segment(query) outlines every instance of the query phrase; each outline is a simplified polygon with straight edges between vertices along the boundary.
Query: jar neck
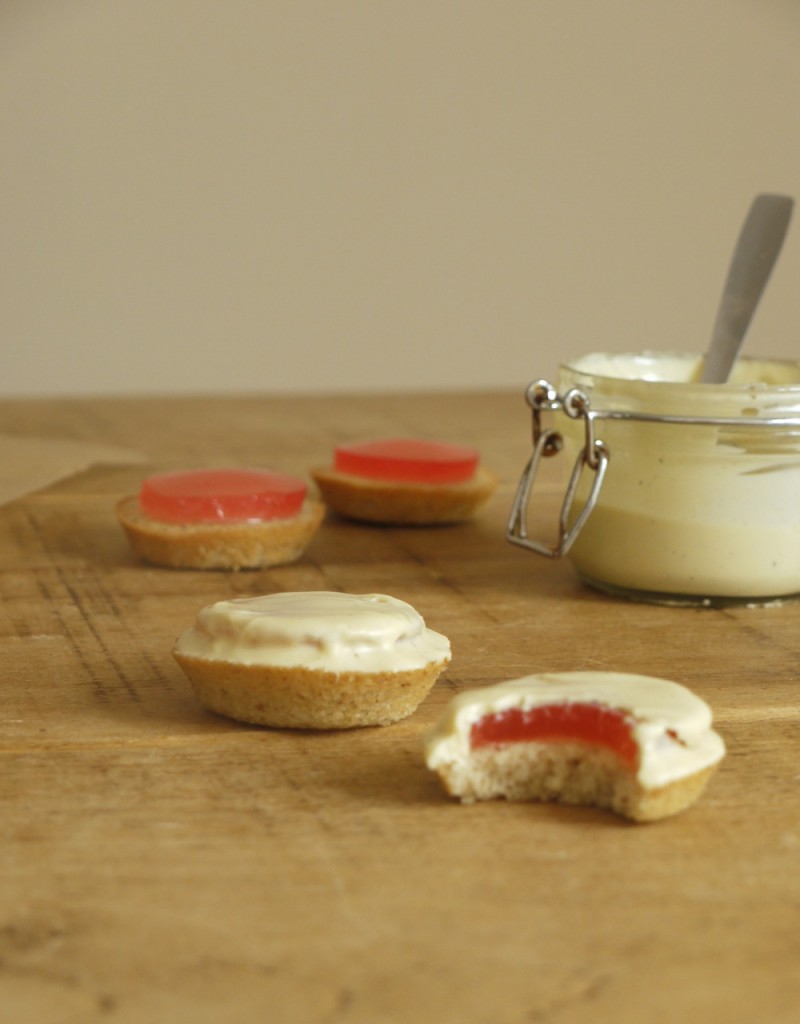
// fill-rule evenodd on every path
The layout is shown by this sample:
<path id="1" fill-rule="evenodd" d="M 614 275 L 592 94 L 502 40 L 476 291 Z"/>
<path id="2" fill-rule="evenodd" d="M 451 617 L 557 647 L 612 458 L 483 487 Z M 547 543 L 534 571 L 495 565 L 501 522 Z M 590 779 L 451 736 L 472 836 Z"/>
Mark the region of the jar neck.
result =
<path id="1" fill-rule="evenodd" d="M 644 354 L 629 355 L 590 355 L 560 367 L 558 387 L 562 393 L 576 387 L 589 397 L 592 408 L 655 415 L 754 419 L 799 416 L 800 412 L 800 363 L 744 359 L 737 365 L 732 382 L 723 385 L 698 383 L 702 360 L 699 356 L 684 354 Z"/>

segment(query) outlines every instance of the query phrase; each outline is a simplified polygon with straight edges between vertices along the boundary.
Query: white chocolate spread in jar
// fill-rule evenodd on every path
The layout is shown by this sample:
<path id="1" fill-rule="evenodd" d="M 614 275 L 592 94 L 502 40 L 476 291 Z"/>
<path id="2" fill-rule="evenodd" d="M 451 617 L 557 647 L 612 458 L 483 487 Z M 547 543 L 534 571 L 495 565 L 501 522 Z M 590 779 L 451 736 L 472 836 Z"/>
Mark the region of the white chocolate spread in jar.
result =
<path id="1" fill-rule="evenodd" d="M 176 643 L 175 650 L 185 655 L 248 665 L 265 665 L 308 668 L 336 672 L 393 672 L 421 668 L 433 662 L 449 661 L 450 645 L 446 637 L 426 627 L 423 618 L 410 604 L 389 596 L 378 594 L 359 595 L 321 591 L 317 592 L 283 592 L 262 596 L 219 601 L 198 612 L 195 626 L 183 633 Z"/>
<path id="2" fill-rule="evenodd" d="M 561 367 L 558 383 L 559 397 L 578 389 L 597 418 L 592 422 L 593 438 L 602 443 L 607 459 L 597 493 L 590 497 L 594 476 L 589 468 L 582 469 L 565 518 L 572 524 L 588 500 L 592 508 L 570 542 L 568 555 L 581 577 L 591 584 L 632 597 L 693 603 L 763 602 L 800 593 L 800 363 L 741 358 L 728 384 L 698 384 L 702 360 L 692 355 L 642 353 L 626 355 L 591 354 Z M 580 417 L 557 417 L 567 465 L 573 464 L 587 444 L 586 424 Z"/>

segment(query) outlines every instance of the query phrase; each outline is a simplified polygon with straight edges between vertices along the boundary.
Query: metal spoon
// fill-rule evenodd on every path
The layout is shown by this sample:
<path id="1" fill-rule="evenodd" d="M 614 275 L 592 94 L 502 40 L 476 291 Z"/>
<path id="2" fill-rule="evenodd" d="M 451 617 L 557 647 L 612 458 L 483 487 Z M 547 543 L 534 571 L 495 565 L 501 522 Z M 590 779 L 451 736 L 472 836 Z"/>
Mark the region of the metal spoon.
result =
<path id="1" fill-rule="evenodd" d="M 751 320 L 781 248 L 793 209 L 794 200 L 787 196 L 764 194 L 755 197 L 740 233 L 725 284 L 701 378 L 703 383 L 725 383 L 728 379 Z"/>

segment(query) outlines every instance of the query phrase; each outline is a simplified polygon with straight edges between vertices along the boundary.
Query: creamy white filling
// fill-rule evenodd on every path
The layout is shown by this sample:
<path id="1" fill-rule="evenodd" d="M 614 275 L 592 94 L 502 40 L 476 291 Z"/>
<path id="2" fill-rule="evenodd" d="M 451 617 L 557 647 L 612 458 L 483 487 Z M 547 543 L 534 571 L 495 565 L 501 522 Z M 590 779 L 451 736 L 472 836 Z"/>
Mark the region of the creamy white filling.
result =
<path id="1" fill-rule="evenodd" d="M 471 757 L 470 737 L 472 726 L 484 717 L 514 708 L 524 710 L 561 703 L 594 703 L 622 712 L 632 719 L 632 734 L 639 751 L 638 780 L 644 788 L 655 789 L 701 770 L 719 761 L 726 751 L 721 737 L 711 729 L 712 715 L 708 705 L 684 686 L 664 679 L 620 673 L 590 672 L 573 672 L 533 675 L 481 689 L 466 691 L 452 700 L 442 719 L 426 740 L 426 762 L 433 771 L 440 765 L 462 765 Z"/>
<path id="2" fill-rule="evenodd" d="M 432 663 L 450 661 L 450 644 L 446 637 L 426 627 L 424 620 L 412 606 L 395 598 L 378 594 L 358 595 L 322 591 L 318 592 L 290 592 L 220 601 L 200 611 L 194 626 L 180 636 L 175 646 L 176 653 L 200 658 L 241 664 L 307 668 L 333 672 L 390 672 L 418 669 Z"/>

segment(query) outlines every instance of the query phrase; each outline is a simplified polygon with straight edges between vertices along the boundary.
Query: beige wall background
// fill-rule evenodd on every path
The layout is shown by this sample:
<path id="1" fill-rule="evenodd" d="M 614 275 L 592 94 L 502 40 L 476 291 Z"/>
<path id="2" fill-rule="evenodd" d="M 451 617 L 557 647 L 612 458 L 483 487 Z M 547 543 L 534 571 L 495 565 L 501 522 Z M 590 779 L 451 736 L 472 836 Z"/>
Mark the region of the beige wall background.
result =
<path id="1" fill-rule="evenodd" d="M 800 4 L 795 0 L 401 0 L 3 0 L 0 4 L 0 247 L 0 393 L 10 395 L 517 387 L 554 371 L 559 359 L 594 349 L 705 349 L 733 244 L 751 198 L 761 190 L 800 195 Z M 746 343 L 753 353 L 800 357 L 800 212 Z"/>

